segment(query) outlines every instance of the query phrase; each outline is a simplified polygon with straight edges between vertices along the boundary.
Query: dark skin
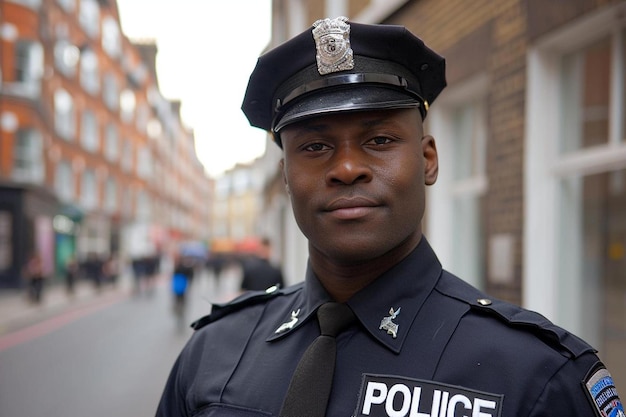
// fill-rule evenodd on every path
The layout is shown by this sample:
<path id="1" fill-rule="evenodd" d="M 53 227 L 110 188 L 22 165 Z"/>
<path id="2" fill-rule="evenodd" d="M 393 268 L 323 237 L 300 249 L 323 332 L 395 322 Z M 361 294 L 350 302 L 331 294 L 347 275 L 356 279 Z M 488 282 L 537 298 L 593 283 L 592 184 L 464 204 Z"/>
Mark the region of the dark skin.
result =
<path id="1" fill-rule="evenodd" d="M 418 109 L 399 109 L 355 112 L 319 116 L 286 126 L 281 132 L 284 154 L 281 164 L 282 173 L 292 204 L 296 221 L 309 242 L 309 255 L 310 265 L 326 290 L 336 301 L 344 302 L 408 255 L 420 242 L 422 235 L 421 223 L 425 205 L 425 185 L 431 185 L 436 181 L 438 170 L 437 150 L 433 136 L 424 136 L 421 117 Z"/>

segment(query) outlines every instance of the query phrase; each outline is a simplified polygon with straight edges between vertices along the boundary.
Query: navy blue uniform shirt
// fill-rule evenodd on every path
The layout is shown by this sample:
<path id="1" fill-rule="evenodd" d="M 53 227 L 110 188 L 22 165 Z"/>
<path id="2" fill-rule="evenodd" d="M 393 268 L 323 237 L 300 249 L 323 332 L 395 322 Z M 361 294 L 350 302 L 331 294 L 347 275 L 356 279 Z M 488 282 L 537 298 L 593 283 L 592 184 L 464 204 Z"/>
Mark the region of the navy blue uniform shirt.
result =
<path id="1" fill-rule="evenodd" d="M 336 370 L 327 416 L 487 417 L 598 416 L 598 408 L 618 416 L 622 409 L 610 376 L 599 361 L 594 349 L 575 336 L 556 326 L 540 315 L 488 297 L 443 269 L 425 238 L 409 256 L 347 302 L 358 318 L 358 322 L 338 336 Z M 307 347 L 320 334 L 314 311 L 330 297 L 309 268 L 304 283 L 270 293 L 251 293 L 223 306 L 215 306 L 211 315 L 197 322 L 196 331 L 174 365 L 157 411 L 157 416 L 226 416 L 277 416 L 296 365 Z"/>

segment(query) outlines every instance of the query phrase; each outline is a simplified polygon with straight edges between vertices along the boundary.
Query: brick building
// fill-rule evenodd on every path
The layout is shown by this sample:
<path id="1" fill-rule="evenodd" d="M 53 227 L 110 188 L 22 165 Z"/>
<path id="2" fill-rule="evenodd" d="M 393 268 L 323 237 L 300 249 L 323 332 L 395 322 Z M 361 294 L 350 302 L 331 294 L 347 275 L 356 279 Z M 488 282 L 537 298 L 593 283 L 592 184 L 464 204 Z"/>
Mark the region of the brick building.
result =
<path id="1" fill-rule="evenodd" d="M 0 0 L 0 228 L 0 287 L 20 286 L 20 269 L 29 253 L 41 253 L 48 273 L 61 275 L 67 258 L 76 255 L 80 260 L 92 255 L 103 257 L 115 254 L 125 259 L 155 254 L 182 240 L 207 240 L 211 183 L 196 155 L 194 133 L 180 119 L 180 102 L 166 99 L 160 94 L 155 67 L 157 48 L 154 42 L 131 42 L 121 31 L 116 0 Z"/>
<path id="2" fill-rule="evenodd" d="M 448 86 L 430 109 L 424 130 L 436 138 L 440 161 L 440 173 L 437 183 L 428 189 L 425 233 L 446 268 L 491 294 L 538 311 L 597 346 L 620 387 L 626 385 L 626 249 L 626 1 L 616 0 L 381 0 L 307 1 L 273 0 L 273 45 L 277 44 L 309 27 L 316 19 L 346 15 L 354 22 L 404 24 L 447 60 Z M 306 262 L 306 245 L 291 215 L 284 218 L 281 233 L 288 241 L 282 243 L 286 275 L 291 282 L 302 280 Z M 288 206 L 289 202 L 275 187 L 265 187 L 275 191 L 265 217 L 279 206 Z M 268 175 L 267 181 L 276 184 L 280 176 Z"/>

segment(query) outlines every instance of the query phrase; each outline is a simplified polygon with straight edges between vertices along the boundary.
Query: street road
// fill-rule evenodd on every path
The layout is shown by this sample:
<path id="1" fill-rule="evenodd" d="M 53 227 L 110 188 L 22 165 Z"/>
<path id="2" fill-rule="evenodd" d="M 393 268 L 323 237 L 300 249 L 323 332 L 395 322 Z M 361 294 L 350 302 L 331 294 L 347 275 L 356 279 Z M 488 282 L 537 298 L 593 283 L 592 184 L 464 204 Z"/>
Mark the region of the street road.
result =
<path id="1" fill-rule="evenodd" d="M 27 337 L 25 341 L 0 351 L 0 417 L 70 417 L 79 416 L 102 417 L 146 417 L 153 416 L 170 369 L 179 352 L 192 333 L 191 328 L 178 326 L 173 314 L 169 281 L 163 279 L 151 295 L 146 293 L 135 296 L 125 295 L 98 300 L 81 310 L 65 312 L 33 327 L 33 332 L 40 331 L 41 335 Z M 204 273 L 196 277 L 191 288 L 187 322 L 208 313 L 210 309 L 210 302 L 224 297 L 224 281 L 218 292 L 210 274 Z M 55 330 L 41 331 L 46 326 Z"/>

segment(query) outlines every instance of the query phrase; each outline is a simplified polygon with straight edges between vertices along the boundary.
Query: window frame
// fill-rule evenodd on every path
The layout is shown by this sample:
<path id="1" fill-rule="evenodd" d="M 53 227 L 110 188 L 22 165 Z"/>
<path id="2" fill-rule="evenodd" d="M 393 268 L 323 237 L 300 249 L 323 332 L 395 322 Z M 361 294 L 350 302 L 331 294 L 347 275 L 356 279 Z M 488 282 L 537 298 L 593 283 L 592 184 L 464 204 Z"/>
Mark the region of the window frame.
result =
<path id="1" fill-rule="evenodd" d="M 527 53 L 528 72 L 527 83 L 524 169 L 525 201 L 523 295 L 524 306 L 540 312 L 559 325 L 570 319 L 563 316 L 560 306 L 561 301 L 559 284 L 562 271 L 559 264 L 560 220 L 559 204 L 562 181 L 569 178 L 578 178 L 626 168 L 626 144 L 621 116 L 625 103 L 624 77 L 626 25 L 614 17 L 620 13 L 626 12 L 626 5 L 620 4 L 592 14 L 577 24 L 552 33 L 539 40 Z M 612 36 L 611 92 L 609 114 L 609 139 L 605 145 L 584 148 L 562 154 L 555 138 L 560 137 L 559 116 L 560 102 L 560 58 L 608 35 Z M 571 321 L 568 329 L 584 337 L 584 330 Z"/>

